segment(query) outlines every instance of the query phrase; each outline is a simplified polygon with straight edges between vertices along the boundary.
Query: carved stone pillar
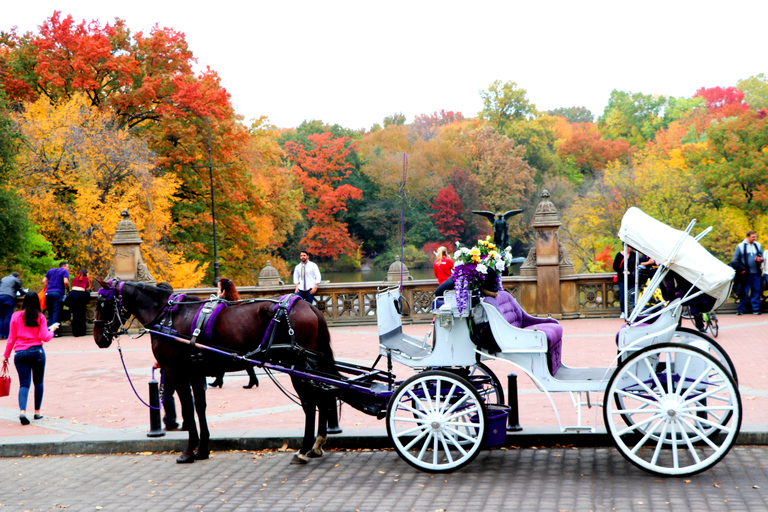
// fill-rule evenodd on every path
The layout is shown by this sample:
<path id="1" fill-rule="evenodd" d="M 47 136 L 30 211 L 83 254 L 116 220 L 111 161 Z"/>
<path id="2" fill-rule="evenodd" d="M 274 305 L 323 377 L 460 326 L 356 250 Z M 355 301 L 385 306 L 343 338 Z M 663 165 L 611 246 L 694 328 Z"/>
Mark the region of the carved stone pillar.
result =
<path id="1" fill-rule="evenodd" d="M 548 191 L 544 190 L 541 195 L 542 199 L 536 209 L 532 226 L 536 231 L 536 244 L 535 248 L 537 284 L 537 315 L 550 314 L 561 317 L 560 262 L 560 246 L 558 240 L 558 229 L 561 224 L 555 205 L 548 199 L 550 195 Z"/>
<path id="2" fill-rule="evenodd" d="M 146 265 L 142 260 L 140 246 L 143 242 L 134 223 L 130 220 L 130 216 L 127 210 L 123 210 L 120 215 L 124 218 L 117 225 L 114 237 L 111 243 L 115 249 L 113 262 L 108 275 L 108 279 L 117 278 L 124 281 L 142 282 L 155 285 L 156 281 L 150 274 Z"/>
<path id="3" fill-rule="evenodd" d="M 280 278 L 279 272 L 271 265 L 271 261 L 268 261 L 265 267 L 261 271 L 258 278 L 258 282 L 257 286 L 262 287 L 268 287 L 281 286 L 285 284 Z"/>

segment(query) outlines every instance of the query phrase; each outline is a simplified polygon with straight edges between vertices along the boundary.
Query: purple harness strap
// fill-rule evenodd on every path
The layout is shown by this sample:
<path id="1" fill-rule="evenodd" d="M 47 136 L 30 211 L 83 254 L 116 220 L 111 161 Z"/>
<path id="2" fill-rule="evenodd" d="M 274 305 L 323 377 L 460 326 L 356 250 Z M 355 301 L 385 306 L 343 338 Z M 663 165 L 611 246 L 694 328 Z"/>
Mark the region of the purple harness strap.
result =
<path id="1" fill-rule="evenodd" d="M 214 308 L 208 317 L 203 328 L 203 333 L 206 339 L 211 339 L 212 335 L 212 330 L 218 315 L 227 305 L 226 303 L 220 301 Z M 194 329 L 197 324 L 200 315 L 203 309 L 209 304 L 206 303 L 201 304 L 192 321 L 191 328 Z"/>
<path id="2" fill-rule="evenodd" d="M 287 317 L 296 301 L 301 299 L 300 295 L 290 294 L 280 296 L 280 302 L 276 304 L 273 309 L 275 313 L 267 328 L 263 339 L 259 348 L 270 345 L 270 341 L 273 337 L 276 324 L 280 321 L 281 316 L 285 315 Z"/>

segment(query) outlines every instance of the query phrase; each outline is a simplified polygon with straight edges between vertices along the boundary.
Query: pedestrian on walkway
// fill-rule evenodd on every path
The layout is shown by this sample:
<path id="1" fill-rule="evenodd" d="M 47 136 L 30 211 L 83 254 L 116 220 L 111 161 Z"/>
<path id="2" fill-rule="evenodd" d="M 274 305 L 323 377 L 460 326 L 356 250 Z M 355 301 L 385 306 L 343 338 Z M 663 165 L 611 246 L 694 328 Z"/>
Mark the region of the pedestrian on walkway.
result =
<path id="1" fill-rule="evenodd" d="M 69 266 L 67 261 L 61 261 L 58 268 L 50 269 L 46 274 L 43 280 L 43 287 L 46 291 L 45 296 L 45 302 L 49 317 L 48 320 L 48 327 L 56 323 L 60 323 L 60 316 L 65 294 L 69 287 Z"/>
<path id="2" fill-rule="evenodd" d="M 217 296 L 225 301 L 234 302 L 241 300 L 239 293 L 233 281 L 227 278 L 221 278 L 218 283 L 218 292 Z M 246 389 L 250 389 L 255 386 L 258 387 L 259 383 L 252 366 L 246 365 L 245 371 L 249 377 L 249 383 L 242 388 Z M 224 372 L 222 372 L 215 376 L 215 380 L 207 384 L 211 387 L 215 387 L 222 388 Z"/>
<path id="3" fill-rule="evenodd" d="M 309 260 L 309 254 L 305 249 L 300 252 L 300 262 L 296 267 L 293 274 L 293 279 L 296 286 L 295 293 L 299 295 L 305 300 L 311 304 L 313 304 L 315 294 L 321 279 L 321 275 L 318 266 Z"/>
<path id="4" fill-rule="evenodd" d="M 0 339 L 4 339 L 8 338 L 11 320 L 15 306 L 17 293 L 21 293 L 23 290 L 19 274 L 15 272 L 11 272 L 8 276 L 3 277 L 0 281 Z"/>
<path id="5" fill-rule="evenodd" d="M 756 232 L 751 230 L 747 232 L 746 237 L 735 249 L 731 266 L 735 268 L 736 274 L 739 302 L 736 314 L 741 315 L 747 312 L 747 307 L 750 306 L 753 315 L 760 315 L 762 277 L 763 271 L 763 250 L 757 239 Z"/>
<path id="6" fill-rule="evenodd" d="M 74 337 L 80 337 L 86 335 L 86 313 L 87 305 L 90 299 L 90 292 L 91 282 L 86 269 L 82 267 L 77 275 L 72 281 L 72 288 L 67 298 L 66 303 L 72 313 L 71 325 L 72 329 L 72 333 Z"/>
<path id="7" fill-rule="evenodd" d="M 46 320 L 40 309 L 40 302 L 38 294 L 34 291 L 28 291 L 24 298 L 22 310 L 14 313 L 12 317 L 9 335 L 4 354 L 3 364 L 7 364 L 12 351 L 15 352 L 14 363 L 18 372 L 20 385 L 18 399 L 20 414 L 19 418 L 22 425 L 28 425 L 30 422 L 26 415 L 26 409 L 31 382 L 34 382 L 34 419 L 38 420 L 43 418 L 40 412 L 44 389 L 44 374 L 46 358 L 42 343 L 50 341 L 58 328 L 58 324 L 51 325 L 50 331 L 46 324 Z"/>
<path id="8" fill-rule="evenodd" d="M 434 272 L 439 284 L 440 285 L 452 276 L 452 271 L 454 264 L 448 255 L 447 249 L 444 245 L 438 248 L 436 255 L 436 259 L 434 263 Z"/>

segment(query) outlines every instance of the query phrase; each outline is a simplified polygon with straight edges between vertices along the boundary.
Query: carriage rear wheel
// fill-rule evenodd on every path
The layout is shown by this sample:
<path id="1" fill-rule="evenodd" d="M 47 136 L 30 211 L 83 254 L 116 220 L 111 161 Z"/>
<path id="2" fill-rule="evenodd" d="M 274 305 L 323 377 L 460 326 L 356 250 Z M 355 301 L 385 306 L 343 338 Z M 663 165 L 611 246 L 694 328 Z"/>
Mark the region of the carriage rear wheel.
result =
<path id="1" fill-rule="evenodd" d="M 504 391 L 501 382 L 492 370 L 482 362 L 479 362 L 469 368 L 469 380 L 474 384 L 480 384 L 476 388 L 487 404 L 505 404 L 505 398 Z"/>
<path id="2" fill-rule="evenodd" d="M 725 366 L 712 355 L 694 346 L 687 346 L 676 343 L 665 343 L 644 348 L 628 357 L 617 369 L 609 381 L 605 394 L 603 411 L 606 428 L 622 455 L 637 467 L 654 474 L 674 476 L 691 475 L 706 470 L 721 460 L 733 445 L 740 429 L 742 418 L 741 400 L 735 381 Z M 626 417 L 632 418 L 629 426 L 625 425 Z"/>
<path id="3" fill-rule="evenodd" d="M 387 413 L 387 432 L 398 453 L 407 463 L 420 470 L 434 473 L 454 471 L 470 463 L 478 454 L 485 442 L 488 430 L 488 419 L 484 400 L 472 384 L 460 376 L 441 370 L 432 370 L 415 375 L 404 382 L 391 397 Z"/>

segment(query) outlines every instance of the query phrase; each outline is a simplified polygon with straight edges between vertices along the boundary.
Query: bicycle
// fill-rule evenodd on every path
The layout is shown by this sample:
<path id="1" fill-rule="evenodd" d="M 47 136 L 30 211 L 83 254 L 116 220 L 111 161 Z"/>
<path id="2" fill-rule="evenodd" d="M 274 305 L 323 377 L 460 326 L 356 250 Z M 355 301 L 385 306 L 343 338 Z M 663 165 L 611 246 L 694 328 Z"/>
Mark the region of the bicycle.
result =
<path id="1" fill-rule="evenodd" d="M 703 329 L 698 327 L 694 315 L 690 312 L 690 308 L 684 305 L 681 317 L 692 321 L 695 327 L 702 332 L 706 332 L 708 330 L 715 339 L 718 336 L 719 328 L 718 320 L 715 312 L 713 311 L 706 313 L 702 313 L 701 315 L 703 323 Z"/>

